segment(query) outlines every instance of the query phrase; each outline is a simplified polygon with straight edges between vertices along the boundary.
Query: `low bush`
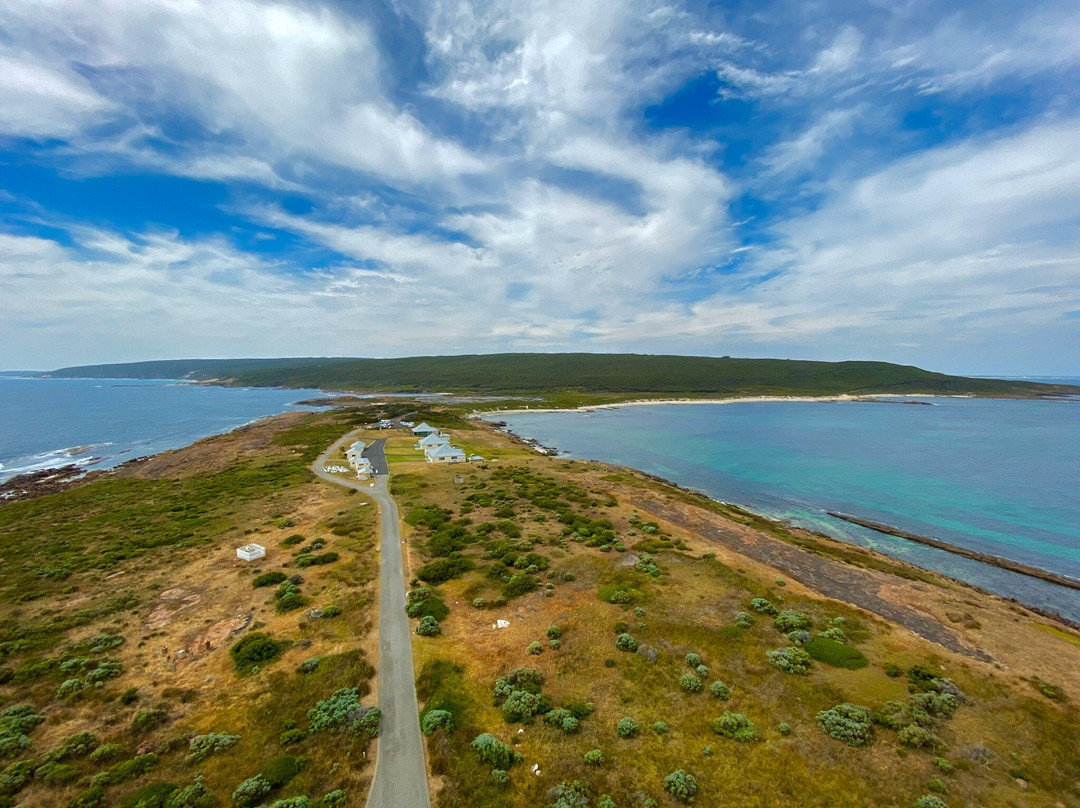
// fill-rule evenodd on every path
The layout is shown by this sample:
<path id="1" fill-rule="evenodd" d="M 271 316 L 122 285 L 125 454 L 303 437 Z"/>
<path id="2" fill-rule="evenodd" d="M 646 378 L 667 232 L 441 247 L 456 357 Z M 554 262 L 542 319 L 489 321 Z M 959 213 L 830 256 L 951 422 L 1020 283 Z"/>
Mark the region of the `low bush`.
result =
<path id="1" fill-rule="evenodd" d="M 864 668 L 869 664 L 867 659 L 863 653 L 857 649 L 832 639 L 827 638 L 824 632 L 801 647 L 814 659 L 835 667 L 853 670 Z"/>
<path id="2" fill-rule="evenodd" d="M 714 732 L 719 735 L 740 742 L 749 742 L 756 741 L 759 737 L 759 733 L 755 724 L 744 714 L 725 711 L 722 715 L 713 720 L 711 725 Z"/>
<path id="3" fill-rule="evenodd" d="M 301 554 L 296 557 L 295 563 L 298 568 L 303 568 L 330 564 L 339 560 L 339 554 L 331 551 L 317 555 L 309 553 Z"/>
<path id="4" fill-rule="evenodd" d="M 617 650 L 631 653 L 636 652 L 638 648 L 638 644 L 634 638 L 627 633 L 622 633 L 617 636 L 615 646 Z"/>
<path id="5" fill-rule="evenodd" d="M 235 669 L 239 675 L 249 673 L 263 665 L 279 658 L 290 645 L 288 641 L 276 641 L 266 634 L 261 632 L 251 632 L 241 639 L 230 648 L 230 655 L 233 660 Z"/>
<path id="6" fill-rule="evenodd" d="M 260 799 L 272 790 L 271 784 L 260 774 L 241 782 L 231 794 L 231 801 L 238 806 L 252 806 L 258 803 Z"/>
<path id="7" fill-rule="evenodd" d="M 89 754 L 89 759 L 95 763 L 107 762 L 122 756 L 125 750 L 122 745 L 114 743 L 102 745 Z"/>
<path id="8" fill-rule="evenodd" d="M 601 750 L 595 748 L 584 753 L 583 759 L 586 764 L 596 766 L 602 765 L 605 761 L 605 758 Z"/>
<path id="9" fill-rule="evenodd" d="M 210 755 L 230 748 L 240 740 L 240 736 L 222 733 L 212 732 L 202 735 L 194 736 L 189 742 L 189 753 L 184 760 L 189 763 L 200 762 Z"/>
<path id="10" fill-rule="evenodd" d="M 43 722 L 44 718 L 28 705 L 13 705 L 0 712 L 0 757 L 10 757 L 28 747 L 31 743 L 27 733 L 39 724 Z"/>
<path id="11" fill-rule="evenodd" d="M 781 736 L 788 737 L 791 733 L 791 727 L 787 722 L 783 722 L 778 725 L 778 730 Z"/>
<path id="12" fill-rule="evenodd" d="M 549 639 L 557 639 L 561 638 L 562 634 L 562 629 L 557 625 L 552 625 L 548 627 L 546 634 Z"/>
<path id="13" fill-rule="evenodd" d="M 830 709 L 821 711 L 817 715 L 817 723 L 826 734 L 853 747 L 869 746 L 873 740 L 873 714 L 868 708 L 848 703 L 841 703 Z"/>
<path id="14" fill-rule="evenodd" d="M 514 691 L 520 690 L 539 695 L 543 682 L 541 674 L 535 668 L 518 668 L 506 675 L 497 679 L 493 689 L 493 702 L 495 706 L 502 704 Z"/>
<path id="15" fill-rule="evenodd" d="M 728 701 L 731 697 L 731 693 L 729 687 L 723 682 L 718 680 L 711 683 L 709 687 L 710 693 L 715 697 L 723 701 Z"/>
<path id="16" fill-rule="evenodd" d="M 452 732 L 454 728 L 454 723 L 453 716 L 448 710 L 435 709 L 428 712 L 424 715 L 421 724 L 422 733 L 427 736 L 433 734 L 436 730 L 441 729 L 446 733 Z"/>
<path id="17" fill-rule="evenodd" d="M 749 603 L 750 609 L 761 614 L 770 615 L 778 615 L 778 610 L 769 600 L 759 597 L 755 597 Z"/>
<path id="18" fill-rule="evenodd" d="M 698 790 L 698 786 L 695 778 L 684 770 L 678 769 L 665 777 L 664 784 L 665 790 L 680 802 L 688 803 L 693 802 Z"/>
<path id="19" fill-rule="evenodd" d="M 441 628 L 439 623 L 432 615 L 426 615 L 420 619 L 415 633 L 420 636 L 431 637 L 441 635 Z"/>
<path id="20" fill-rule="evenodd" d="M 34 774 L 35 779 L 49 786 L 58 786 L 71 782 L 79 777 L 79 769 L 73 765 L 55 762 L 47 762 L 35 769 Z"/>
<path id="21" fill-rule="evenodd" d="M 946 747 L 941 739 L 928 729 L 913 723 L 900 729 L 897 735 L 897 739 L 902 746 L 915 749 L 928 749 L 936 752 L 941 751 Z"/>
<path id="22" fill-rule="evenodd" d="M 526 648 L 526 653 L 529 655 L 538 655 L 542 654 L 543 650 L 543 645 L 538 641 L 532 641 Z"/>
<path id="23" fill-rule="evenodd" d="M 258 588 L 280 584 L 288 578 L 283 572 L 277 571 L 272 571 L 261 574 L 252 581 L 252 588 Z"/>
<path id="24" fill-rule="evenodd" d="M 322 618 L 329 619 L 342 615 L 342 608 L 336 605 L 329 605 L 322 610 Z"/>
<path id="25" fill-rule="evenodd" d="M 579 718 L 566 708 L 559 708 L 547 712 L 544 716 L 544 722 L 560 729 L 570 735 L 579 729 Z"/>
<path id="26" fill-rule="evenodd" d="M 343 688 L 334 692 L 329 698 L 317 702 L 315 706 L 307 711 L 311 733 L 347 731 L 359 734 L 377 735 L 381 716 L 377 708 L 367 708 L 362 705 L 357 688 Z"/>
<path id="27" fill-rule="evenodd" d="M 303 535 L 299 534 L 293 534 L 281 541 L 280 546 L 285 547 L 294 546 L 301 543 L 305 540 Z"/>
<path id="28" fill-rule="evenodd" d="M 845 634 L 841 628 L 835 626 L 827 629 L 819 633 L 818 637 L 823 639 L 835 641 L 839 643 L 844 643 L 847 639 Z"/>
<path id="29" fill-rule="evenodd" d="M 679 680 L 679 687 L 683 692 L 692 693 L 700 692 L 703 686 L 700 678 L 694 674 L 690 673 L 686 673 L 681 676 Z"/>
<path id="30" fill-rule="evenodd" d="M 166 707 L 162 706 L 148 711 L 141 711 L 136 713 L 132 720 L 132 728 L 137 732 L 142 733 L 146 733 L 168 721 L 168 711 Z"/>
<path id="31" fill-rule="evenodd" d="M 660 735 L 669 733 L 669 727 L 665 722 L 661 721 L 656 721 L 652 726 L 652 730 L 655 734 Z"/>
<path id="32" fill-rule="evenodd" d="M 912 808 L 949 808 L 949 806 L 940 798 L 934 795 L 925 795 L 920 797 L 913 803 Z"/>
<path id="33" fill-rule="evenodd" d="M 944 794 L 948 792 L 948 788 L 944 781 L 938 778 L 932 778 L 928 784 L 928 789 L 938 794 Z"/>
<path id="34" fill-rule="evenodd" d="M 639 730 L 638 725 L 635 720 L 628 716 L 620 719 L 617 725 L 617 734 L 622 738 L 630 738 L 636 736 Z"/>
<path id="35" fill-rule="evenodd" d="M 812 665 L 810 655 L 802 648 L 794 646 L 768 651 L 766 655 L 770 664 L 775 668 L 785 673 L 796 675 L 809 675 Z"/>
<path id="36" fill-rule="evenodd" d="M 482 733 L 471 742 L 470 746 L 477 754 L 481 762 L 505 771 L 509 769 L 520 760 L 520 755 L 514 752 L 509 745 L 499 740 L 489 733 Z"/>
<path id="37" fill-rule="evenodd" d="M 267 763 L 260 774 L 272 787 L 277 788 L 285 785 L 292 781 L 299 774 L 301 766 L 297 759 L 288 755 L 275 757 Z"/>
<path id="38" fill-rule="evenodd" d="M 784 610 L 779 613 L 774 620 L 774 627 L 780 632 L 785 634 L 791 631 L 809 629 L 812 624 L 810 617 L 804 613 L 793 610 Z"/>
<path id="39" fill-rule="evenodd" d="M 308 674 L 313 672 L 317 669 L 321 662 L 321 657 L 313 657 L 301 663 L 297 668 L 297 672 L 301 674 Z"/>
<path id="40" fill-rule="evenodd" d="M 687 653 L 684 658 L 685 665 L 691 668 L 695 668 L 700 665 L 702 665 L 702 658 L 696 653 Z"/>
<path id="41" fill-rule="evenodd" d="M 502 704 L 503 719 L 509 723 L 519 723 L 531 724 L 534 717 L 539 714 L 545 714 L 551 710 L 550 700 L 545 696 L 522 690 L 513 690 Z"/>
<path id="42" fill-rule="evenodd" d="M 509 775 L 504 769 L 493 768 L 490 775 L 493 782 L 499 785 L 505 785 L 509 783 Z"/>
<path id="43" fill-rule="evenodd" d="M 279 737 L 279 745 L 283 748 L 297 744 L 305 740 L 307 736 L 307 732 L 303 729 L 294 727 L 283 732 Z"/>

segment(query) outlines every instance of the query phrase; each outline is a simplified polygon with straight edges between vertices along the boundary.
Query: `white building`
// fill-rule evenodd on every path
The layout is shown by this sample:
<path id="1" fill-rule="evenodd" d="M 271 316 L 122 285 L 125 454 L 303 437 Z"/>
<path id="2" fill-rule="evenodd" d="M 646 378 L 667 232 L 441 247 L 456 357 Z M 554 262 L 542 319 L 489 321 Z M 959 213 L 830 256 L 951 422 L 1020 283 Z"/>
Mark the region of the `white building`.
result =
<path id="1" fill-rule="evenodd" d="M 251 543 L 236 549 L 237 557 L 242 560 L 251 561 L 263 558 L 266 554 L 265 548 L 259 544 Z"/>
<path id="2" fill-rule="evenodd" d="M 369 476 L 373 473 L 373 468 L 368 458 L 360 458 L 352 463 L 358 478 L 365 478 Z"/>
<path id="3" fill-rule="evenodd" d="M 423 437 L 434 433 L 438 433 L 439 430 L 426 424 L 424 421 L 418 425 L 412 428 L 411 432 L 418 437 Z"/>
<path id="4" fill-rule="evenodd" d="M 425 452 L 427 462 L 432 463 L 454 463 L 465 462 L 466 458 L 466 454 L 463 449 L 445 444 Z"/>
<path id="5" fill-rule="evenodd" d="M 440 433 L 432 433 L 420 439 L 415 445 L 415 448 L 426 452 L 439 446 L 444 445 L 450 445 L 450 438 Z"/>

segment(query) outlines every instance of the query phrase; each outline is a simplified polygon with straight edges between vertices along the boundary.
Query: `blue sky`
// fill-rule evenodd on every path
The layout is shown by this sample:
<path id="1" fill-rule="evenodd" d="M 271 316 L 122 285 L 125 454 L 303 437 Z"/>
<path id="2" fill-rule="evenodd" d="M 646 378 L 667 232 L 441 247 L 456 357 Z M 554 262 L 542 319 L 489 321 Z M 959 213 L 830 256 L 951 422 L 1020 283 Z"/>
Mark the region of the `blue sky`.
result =
<path id="1" fill-rule="evenodd" d="M 500 2 L 200 3 L 193 0 L 56 0 L 46 3 L 0 2 L 0 368 L 48 368 L 77 363 L 184 357 L 315 355 L 390 356 L 446 353 L 571 350 L 885 360 L 974 374 L 1080 374 L 1080 8 L 1068 3 L 822 3 Z"/>

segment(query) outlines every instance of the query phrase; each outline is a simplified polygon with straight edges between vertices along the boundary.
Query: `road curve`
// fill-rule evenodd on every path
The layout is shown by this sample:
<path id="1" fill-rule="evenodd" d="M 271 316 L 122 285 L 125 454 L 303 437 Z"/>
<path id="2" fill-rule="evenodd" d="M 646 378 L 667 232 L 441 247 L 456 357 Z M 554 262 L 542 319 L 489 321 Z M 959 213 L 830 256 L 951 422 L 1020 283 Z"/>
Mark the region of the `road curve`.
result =
<path id="1" fill-rule="evenodd" d="M 397 507 L 388 491 L 388 473 L 377 474 L 374 483 L 337 477 L 323 470 L 328 459 L 346 443 L 355 440 L 357 429 L 338 440 L 316 459 L 311 470 L 321 479 L 358 490 L 372 497 L 379 506 L 381 525 L 381 557 L 379 615 L 378 702 L 382 717 L 374 777 L 367 801 L 367 808 L 430 808 L 424 752 L 418 719 L 418 705 L 415 689 L 410 627 L 404 608 L 405 586 Z M 387 469 L 383 450 L 384 440 L 377 440 L 365 452 L 376 469 Z"/>

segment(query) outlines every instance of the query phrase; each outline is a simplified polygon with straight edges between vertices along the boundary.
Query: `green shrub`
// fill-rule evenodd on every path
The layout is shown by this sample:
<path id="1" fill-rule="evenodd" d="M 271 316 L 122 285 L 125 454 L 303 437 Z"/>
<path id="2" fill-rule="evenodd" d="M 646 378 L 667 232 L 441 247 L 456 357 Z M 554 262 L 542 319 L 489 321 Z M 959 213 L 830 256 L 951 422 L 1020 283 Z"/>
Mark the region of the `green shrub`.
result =
<path id="1" fill-rule="evenodd" d="M 551 710 L 544 714 L 544 722 L 557 727 L 570 735 L 579 729 L 579 719 L 568 709 L 562 708 Z"/>
<path id="2" fill-rule="evenodd" d="M 684 658 L 684 661 L 687 667 L 694 668 L 702 664 L 702 658 L 696 653 L 687 653 Z"/>
<path id="3" fill-rule="evenodd" d="M 290 645 L 288 641 L 276 641 L 266 634 L 261 632 L 251 632 L 242 638 L 230 648 L 230 655 L 233 659 L 235 670 L 240 674 L 248 673 L 261 666 L 279 658 Z"/>
<path id="4" fill-rule="evenodd" d="M 328 619 L 342 615 L 342 608 L 336 605 L 330 605 L 322 609 L 322 617 Z"/>
<path id="5" fill-rule="evenodd" d="M 617 636 L 615 646 L 617 650 L 631 653 L 636 652 L 638 648 L 638 644 L 634 638 L 627 633 L 622 633 Z"/>
<path id="6" fill-rule="evenodd" d="M 13 756 L 30 745 L 30 740 L 26 733 L 44 721 L 43 717 L 36 713 L 32 707 L 24 704 L 9 707 L 0 712 L 0 756 L 7 757 Z"/>
<path id="7" fill-rule="evenodd" d="M 562 629 L 557 625 L 552 625 L 548 627 L 546 634 L 549 639 L 557 639 L 561 638 L 562 634 Z"/>
<path id="8" fill-rule="evenodd" d="M 153 753 L 148 753 L 117 763 L 105 772 L 101 773 L 103 777 L 100 783 L 93 783 L 104 785 L 116 785 L 147 773 L 159 764 L 159 756 Z"/>
<path id="9" fill-rule="evenodd" d="M 482 597 L 477 597 L 472 601 L 472 605 L 474 608 L 481 609 L 485 608 L 486 604 L 486 600 Z"/>
<path id="10" fill-rule="evenodd" d="M 504 720 L 510 723 L 519 723 L 531 724 L 535 715 L 540 714 L 546 714 L 550 709 L 550 700 L 541 695 L 522 690 L 513 690 L 503 703 L 502 708 Z"/>
<path id="11" fill-rule="evenodd" d="M 800 629 L 788 632 L 786 636 L 793 643 L 801 645 L 808 643 L 812 640 L 812 636 L 808 631 Z"/>
<path id="12" fill-rule="evenodd" d="M 929 781 L 928 786 L 929 790 L 938 794 L 944 794 L 948 792 L 948 787 L 940 778 L 934 778 Z"/>
<path id="13" fill-rule="evenodd" d="M 714 752 L 713 747 L 709 744 L 707 744 L 702 748 L 701 753 L 702 755 L 707 757 L 712 756 Z"/>
<path id="14" fill-rule="evenodd" d="M 305 675 L 313 672 L 317 669 L 321 662 L 321 657 L 315 657 L 306 660 L 297 667 L 297 672 Z"/>
<path id="15" fill-rule="evenodd" d="M 300 765 L 296 758 L 287 755 L 274 758 L 267 763 L 260 774 L 274 789 L 285 785 L 292 781 L 299 774 Z"/>
<path id="16" fill-rule="evenodd" d="M 707 678 L 709 674 L 709 670 L 707 666 L 703 664 L 696 666 L 695 671 L 698 677 L 703 679 Z"/>
<path id="17" fill-rule="evenodd" d="M 942 757 L 937 757 L 932 761 L 937 769 L 945 775 L 953 773 L 954 768 L 950 761 Z"/>
<path id="18" fill-rule="evenodd" d="M 731 697 L 731 693 L 729 687 L 723 682 L 718 680 L 710 683 L 709 690 L 713 696 L 723 701 L 728 701 Z"/>
<path id="19" fill-rule="evenodd" d="M 427 712 L 423 717 L 421 723 L 422 732 L 425 736 L 433 734 L 436 730 L 441 728 L 446 733 L 452 732 L 454 728 L 454 723 L 453 716 L 448 710 L 436 709 Z"/>
<path id="20" fill-rule="evenodd" d="M 194 736 L 189 742 L 189 754 L 185 757 L 185 762 L 192 763 L 201 761 L 210 755 L 230 748 L 240 740 L 240 736 L 222 733 L 212 732 L 202 735 Z"/>
<path id="21" fill-rule="evenodd" d="M 93 763 L 107 762 L 115 759 L 123 755 L 125 750 L 122 745 L 114 743 L 102 745 L 89 754 L 89 758 Z"/>
<path id="22" fill-rule="evenodd" d="M 473 562 L 459 553 L 454 553 L 448 558 L 438 558 L 416 570 L 416 577 L 429 583 L 437 584 L 458 577 L 474 568 Z"/>
<path id="23" fill-rule="evenodd" d="M 935 751 L 940 751 L 946 747 L 941 739 L 928 729 L 913 723 L 898 730 L 897 741 L 903 746 L 915 749 L 927 749 Z"/>
<path id="24" fill-rule="evenodd" d="M 302 742 L 307 736 L 307 732 L 300 728 L 292 728 L 283 732 L 279 737 L 279 746 L 286 747 Z"/>
<path id="25" fill-rule="evenodd" d="M 608 794 L 602 794 L 597 803 L 597 808 L 617 808 L 617 806 L 613 799 Z"/>
<path id="26" fill-rule="evenodd" d="M 662 721 L 656 721 L 652 726 L 652 730 L 655 734 L 660 735 L 669 733 L 669 728 L 667 724 Z"/>
<path id="27" fill-rule="evenodd" d="M 842 629 L 834 626 L 819 633 L 818 637 L 823 639 L 836 641 L 837 642 L 842 643 L 846 641 L 846 636 Z"/>
<path id="28" fill-rule="evenodd" d="M 300 554 L 295 558 L 295 563 L 298 568 L 304 568 L 312 566 L 318 566 L 333 563 L 339 560 L 339 554 L 335 552 L 327 552 L 318 555 L 307 553 Z"/>
<path id="29" fill-rule="evenodd" d="M 499 785 L 505 785 L 509 783 L 509 774 L 503 769 L 494 768 L 491 772 L 491 778 L 493 782 Z"/>
<path id="30" fill-rule="evenodd" d="M 903 670 L 899 665 L 889 662 L 884 664 L 883 668 L 886 675 L 892 678 L 897 678 L 903 674 Z"/>
<path id="31" fill-rule="evenodd" d="M 427 637 L 437 636 L 441 634 L 441 628 L 439 623 L 432 615 L 426 615 L 420 619 L 416 630 L 416 634 Z"/>
<path id="32" fill-rule="evenodd" d="M 589 791 L 587 786 L 576 780 L 570 783 L 562 782 L 549 791 L 549 797 L 554 799 L 549 808 L 589 808 Z"/>
<path id="33" fill-rule="evenodd" d="M 477 754 L 481 762 L 505 771 L 510 769 L 520 758 L 509 745 L 499 740 L 489 733 L 482 733 L 471 742 L 470 746 Z"/>
<path id="34" fill-rule="evenodd" d="M 548 645 L 553 650 L 559 650 L 561 646 L 560 639 L 550 639 Z"/>
<path id="35" fill-rule="evenodd" d="M 261 774 L 241 782 L 232 793 L 231 800 L 236 806 L 253 806 L 264 796 L 272 790 L 271 784 Z"/>
<path id="36" fill-rule="evenodd" d="M 821 711 L 817 715 L 817 721 L 822 730 L 831 737 L 854 747 L 869 746 L 873 740 L 873 714 L 868 708 L 848 703 L 841 703 L 830 709 Z"/>
<path id="37" fill-rule="evenodd" d="M 493 689 L 493 703 L 497 706 L 501 704 L 516 690 L 520 690 L 535 694 L 539 694 L 541 690 L 543 681 L 539 672 L 533 668 L 518 668 L 503 677 L 498 678 Z"/>
<path id="38" fill-rule="evenodd" d="M 751 600 L 748 605 L 750 609 L 761 614 L 770 615 L 778 615 L 778 610 L 768 599 L 758 597 Z"/>
<path id="39" fill-rule="evenodd" d="M 49 786 L 57 786 L 71 782 L 79 777 L 79 771 L 77 767 L 69 764 L 54 762 L 46 762 L 33 771 L 35 779 Z"/>
<path id="40" fill-rule="evenodd" d="M 794 646 L 768 651 L 766 655 L 770 664 L 775 668 L 789 674 L 798 675 L 808 675 L 811 670 L 811 656 L 802 648 Z"/>
<path id="41" fill-rule="evenodd" d="M 532 641 L 526 648 L 526 653 L 529 655 L 540 655 L 543 651 L 543 645 L 538 641 Z"/>
<path id="42" fill-rule="evenodd" d="M 778 730 L 781 736 L 788 737 L 791 733 L 791 728 L 789 724 L 785 722 L 783 722 L 778 725 Z"/>
<path id="43" fill-rule="evenodd" d="M 693 801 L 699 789 L 695 778 L 684 770 L 679 769 L 667 775 L 664 781 L 665 788 L 677 801 L 688 803 Z"/>
<path id="44" fill-rule="evenodd" d="M 286 580 L 287 576 L 282 571 L 270 571 L 262 574 L 256 577 L 252 583 L 253 588 L 258 588 L 280 584 Z"/>
<path id="45" fill-rule="evenodd" d="M 141 711 L 135 714 L 132 721 L 132 726 L 135 731 L 141 733 L 145 733 L 161 725 L 167 721 L 168 717 L 168 711 L 166 707 L 162 706 L 148 711 Z"/>
<path id="46" fill-rule="evenodd" d="M 779 613 L 774 620 L 774 627 L 780 632 L 785 634 L 792 631 L 809 629 L 812 624 L 810 617 L 804 613 L 793 610 L 784 610 Z"/>
<path id="47" fill-rule="evenodd" d="M 918 798 L 913 804 L 912 808 L 949 808 L 949 806 L 939 797 L 932 795 L 925 795 Z"/>
<path id="48" fill-rule="evenodd" d="M 293 534 L 281 541 L 280 546 L 285 547 L 294 546 L 301 543 L 305 540 L 303 535 L 299 534 Z"/>
<path id="49" fill-rule="evenodd" d="M 292 797 L 276 800 L 268 808 L 311 808 L 311 799 L 304 795 L 298 795 Z"/>
<path id="50" fill-rule="evenodd" d="M 521 572 L 513 575 L 505 584 L 503 588 L 503 595 L 507 598 L 511 598 L 526 594 L 539 588 L 539 583 L 537 579 L 531 575 Z"/>
<path id="51" fill-rule="evenodd" d="M 605 761 L 605 757 L 600 749 L 595 748 L 584 753 L 583 759 L 586 764 L 596 766 L 602 765 Z"/>
<path id="52" fill-rule="evenodd" d="M 120 703 L 125 706 L 127 706 L 135 702 L 138 698 L 138 687 L 131 687 L 124 691 L 119 698 Z"/>
<path id="53" fill-rule="evenodd" d="M 628 716 L 620 719 L 617 725 L 617 734 L 622 738 L 630 738 L 636 736 L 639 730 L 638 725 L 635 720 Z"/>
<path id="54" fill-rule="evenodd" d="M 307 711 L 311 733 L 347 731 L 359 734 L 372 734 L 371 727 L 375 723 L 375 735 L 378 731 L 377 726 L 381 716 L 377 708 L 367 708 L 362 705 L 357 688 L 343 688 L 334 692 L 329 698 L 317 702 L 315 706 Z M 369 713 L 374 713 L 374 717 L 369 717 Z"/>
<path id="55" fill-rule="evenodd" d="M 681 676 L 679 680 L 679 687 L 683 692 L 692 693 L 700 692 L 702 688 L 702 681 L 695 675 L 691 673 L 686 673 Z"/>
<path id="56" fill-rule="evenodd" d="M 831 666 L 853 670 L 860 669 L 868 665 L 868 661 L 864 654 L 857 649 L 832 639 L 827 638 L 824 632 L 801 647 L 813 658 Z"/>
<path id="57" fill-rule="evenodd" d="M 1047 682 L 1038 679 L 1034 679 L 1032 684 L 1043 696 L 1050 700 L 1063 702 L 1068 700 L 1064 690 L 1058 685 Z"/>
<path id="58" fill-rule="evenodd" d="M 748 742 L 757 741 L 759 734 L 757 727 L 748 717 L 743 714 L 725 711 L 722 715 L 712 721 L 712 729 L 718 735 L 741 742 Z"/>

